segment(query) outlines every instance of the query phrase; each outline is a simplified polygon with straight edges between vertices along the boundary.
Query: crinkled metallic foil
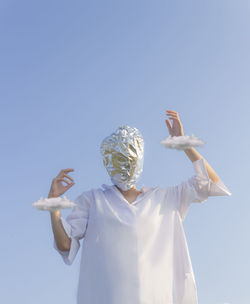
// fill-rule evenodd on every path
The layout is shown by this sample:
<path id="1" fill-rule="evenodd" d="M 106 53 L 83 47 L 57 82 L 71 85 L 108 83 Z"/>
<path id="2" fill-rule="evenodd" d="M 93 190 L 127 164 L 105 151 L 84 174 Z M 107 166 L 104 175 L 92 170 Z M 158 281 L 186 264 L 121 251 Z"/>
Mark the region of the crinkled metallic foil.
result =
<path id="1" fill-rule="evenodd" d="M 131 188 L 135 185 L 141 174 L 143 170 L 144 150 L 144 141 L 142 136 L 138 129 L 125 125 L 119 127 L 116 131 L 102 141 L 100 149 L 103 159 L 103 163 L 107 170 L 112 182 L 120 188 L 125 191 Z"/>

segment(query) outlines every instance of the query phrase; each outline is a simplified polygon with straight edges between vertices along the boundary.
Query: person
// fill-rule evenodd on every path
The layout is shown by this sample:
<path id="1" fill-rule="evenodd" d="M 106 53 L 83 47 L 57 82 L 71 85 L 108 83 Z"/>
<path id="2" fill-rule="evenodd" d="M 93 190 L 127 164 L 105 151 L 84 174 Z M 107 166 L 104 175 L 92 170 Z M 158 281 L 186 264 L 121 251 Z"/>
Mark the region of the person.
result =
<path id="1" fill-rule="evenodd" d="M 232 195 L 214 170 L 194 147 L 183 150 L 192 162 L 195 174 L 185 181 L 173 186 L 137 188 L 136 184 L 142 172 L 144 149 L 144 141 L 138 129 L 127 126 L 122 126 L 102 141 L 101 148 L 103 162 L 112 181 L 112 185 L 103 185 L 99 188 L 83 192 L 75 199 L 76 205 L 65 220 L 61 215 L 60 210 L 50 212 L 54 239 L 54 247 L 59 253 L 66 264 L 71 265 L 81 245 L 79 241 L 83 238 L 77 296 L 77 304 L 197 304 L 198 300 L 196 284 L 183 225 L 188 208 L 192 202 L 205 202 L 209 196 Z M 68 174 L 75 169 L 71 168 L 62 170 L 53 180 L 48 197 L 57 197 L 61 195 L 74 185 L 74 179 Z M 166 110 L 166 125 L 171 136 L 184 136 L 183 127 L 178 112 L 171 110 Z"/>

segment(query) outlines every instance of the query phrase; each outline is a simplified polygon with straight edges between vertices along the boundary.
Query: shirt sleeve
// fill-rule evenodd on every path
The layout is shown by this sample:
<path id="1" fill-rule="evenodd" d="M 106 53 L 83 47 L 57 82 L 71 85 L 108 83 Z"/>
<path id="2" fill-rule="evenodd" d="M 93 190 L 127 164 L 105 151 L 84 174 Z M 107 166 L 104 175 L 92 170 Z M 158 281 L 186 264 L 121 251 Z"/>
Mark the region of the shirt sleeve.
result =
<path id="1" fill-rule="evenodd" d="M 65 231 L 69 238 L 71 238 L 71 246 L 69 251 L 63 251 L 59 250 L 56 243 L 55 239 L 54 237 L 53 246 L 59 253 L 62 257 L 63 261 L 68 265 L 72 264 L 80 247 L 80 242 L 78 241 L 85 236 L 88 223 L 89 212 L 90 204 L 90 200 L 85 193 L 80 194 L 77 198 L 73 201 L 78 205 L 73 208 L 71 212 L 66 218 L 61 217 L 61 221 Z"/>
<path id="2" fill-rule="evenodd" d="M 192 163 L 194 168 L 195 174 L 186 181 L 174 187 L 174 191 L 178 210 L 180 214 L 182 221 L 185 219 L 186 214 L 189 207 L 192 202 L 198 202 L 202 203 L 206 201 L 209 196 L 222 196 L 226 195 L 230 196 L 232 194 L 229 190 L 224 184 L 220 178 L 215 184 L 209 177 L 206 168 L 204 158 L 197 160 Z"/>

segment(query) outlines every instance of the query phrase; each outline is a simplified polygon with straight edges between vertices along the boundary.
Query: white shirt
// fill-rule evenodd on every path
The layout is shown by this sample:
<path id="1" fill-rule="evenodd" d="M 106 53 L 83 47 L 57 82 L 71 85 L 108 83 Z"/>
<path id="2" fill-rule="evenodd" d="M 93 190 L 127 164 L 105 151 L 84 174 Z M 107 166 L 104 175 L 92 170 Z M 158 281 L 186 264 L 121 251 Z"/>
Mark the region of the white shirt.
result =
<path id="1" fill-rule="evenodd" d="M 72 239 L 70 251 L 65 252 L 59 251 L 54 240 L 54 247 L 61 255 L 66 264 L 71 265 L 80 247 L 79 240 L 83 238 L 77 300 L 77 304 L 198 304 L 196 285 L 187 243 L 182 223 L 189 207 L 192 202 L 205 202 L 209 196 L 226 195 L 232 195 L 220 179 L 215 185 L 207 174 L 204 159 L 193 162 L 195 175 L 178 185 L 165 187 L 143 187 L 142 192 L 133 203 L 129 203 L 115 186 L 102 185 L 103 188 L 93 189 L 79 195 L 75 201 L 77 205 L 65 219 L 61 218 L 66 233 Z"/>

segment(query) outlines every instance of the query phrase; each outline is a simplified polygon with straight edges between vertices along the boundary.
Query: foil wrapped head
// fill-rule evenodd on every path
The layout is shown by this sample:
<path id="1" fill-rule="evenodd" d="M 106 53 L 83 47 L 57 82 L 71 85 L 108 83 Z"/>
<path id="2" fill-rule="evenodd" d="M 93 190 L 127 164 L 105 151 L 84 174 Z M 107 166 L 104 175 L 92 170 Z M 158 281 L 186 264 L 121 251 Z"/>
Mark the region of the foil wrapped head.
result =
<path id="1" fill-rule="evenodd" d="M 120 189 L 124 191 L 128 190 L 134 186 L 138 180 L 141 175 L 143 170 L 144 150 L 144 141 L 142 136 L 138 129 L 125 125 L 119 127 L 116 131 L 102 141 L 100 149 L 103 159 L 103 163 L 107 170 L 113 184 L 117 185 Z"/>

